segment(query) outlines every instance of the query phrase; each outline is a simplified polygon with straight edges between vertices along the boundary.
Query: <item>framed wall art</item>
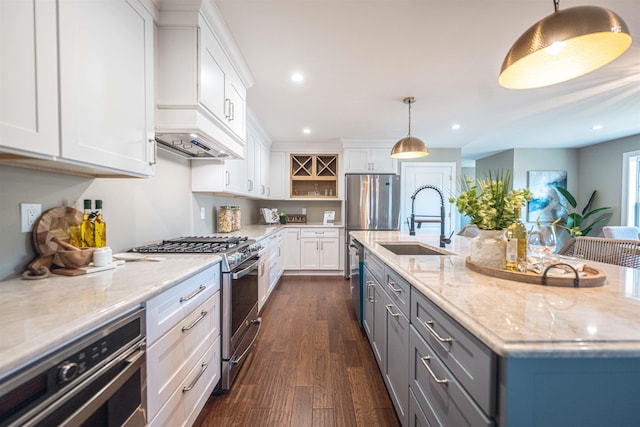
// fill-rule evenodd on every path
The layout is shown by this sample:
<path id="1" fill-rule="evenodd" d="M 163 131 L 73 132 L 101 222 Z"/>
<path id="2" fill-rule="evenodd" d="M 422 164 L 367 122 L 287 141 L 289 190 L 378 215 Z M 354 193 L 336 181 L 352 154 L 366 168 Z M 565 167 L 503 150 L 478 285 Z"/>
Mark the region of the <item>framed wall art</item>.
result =
<path id="1" fill-rule="evenodd" d="M 567 171 L 528 171 L 528 187 L 531 192 L 532 198 L 527 207 L 527 222 L 552 222 L 561 218 L 566 218 L 568 213 L 562 202 L 562 196 L 554 189 L 557 187 L 567 188 Z"/>

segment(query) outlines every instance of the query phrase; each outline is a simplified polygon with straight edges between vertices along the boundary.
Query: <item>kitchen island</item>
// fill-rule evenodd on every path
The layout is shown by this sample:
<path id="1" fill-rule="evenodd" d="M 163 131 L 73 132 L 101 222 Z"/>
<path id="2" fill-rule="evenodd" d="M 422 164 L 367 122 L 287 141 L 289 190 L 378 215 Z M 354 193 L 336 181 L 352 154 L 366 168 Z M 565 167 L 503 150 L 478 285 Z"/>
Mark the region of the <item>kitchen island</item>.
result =
<path id="1" fill-rule="evenodd" d="M 419 242 L 437 248 L 438 236 L 429 234 L 414 236 L 398 232 L 351 232 L 352 236 L 362 243 L 367 251 L 385 265 L 387 279 L 395 274 L 408 283 L 411 289 L 410 312 L 412 335 L 421 327 L 421 307 L 428 306 L 453 328 L 458 328 L 487 351 L 486 366 L 473 366 L 483 373 L 487 372 L 489 385 L 482 394 L 489 393 L 493 395 L 482 408 L 488 424 L 524 426 L 557 425 L 640 425 L 640 412 L 637 408 L 640 396 L 640 270 L 598 263 L 589 264 L 607 273 L 607 283 L 603 287 L 581 288 L 547 287 L 495 278 L 472 271 L 465 266 L 465 258 L 469 253 L 470 239 L 456 236 L 446 249 L 453 255 L 436 256 L 396 255 L 383 247 L 382 242 Z M 450 358 L 443 366 L 462 364 L 450 350 L 456 345 L 439 340 L 435 352 Z M 430 380 L 424 393 L 439 391 L 430 398 L 457 405 L 452 396 L 438 393 L 447 387 Z M 455 374 L 431 365 L 434 378 Z M 416 374 L 411 347 L 408 363 L 411 367 L 410 375 Z M 467 349 L 471 363 L 480 363 L 477 354 Z M 441 338 L 446 337 L 447 328 L 439 330 Z M 453 382 L 449 382 L 449 390 L 453 390 Z M 469 378 L 471 385 L 478 378 Z M 477 409 L 477 401 L 470 405 Z"/>

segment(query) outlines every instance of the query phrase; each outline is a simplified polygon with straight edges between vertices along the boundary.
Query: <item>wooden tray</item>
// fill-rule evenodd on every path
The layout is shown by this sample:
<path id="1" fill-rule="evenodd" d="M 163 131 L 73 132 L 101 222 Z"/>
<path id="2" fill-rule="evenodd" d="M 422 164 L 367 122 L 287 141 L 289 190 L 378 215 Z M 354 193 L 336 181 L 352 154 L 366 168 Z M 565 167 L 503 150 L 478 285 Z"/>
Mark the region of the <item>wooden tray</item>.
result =
<path id="1" fill-rule="evenodd" d="M 572 271 L 566 276 L 561 277 L 549 275 L 546 278 L 546 285 L 550 286 L 571 287 L 594 287 L 603 286 L 606 282 L 606 274 L 602 271 L 585 265 L 583 269 L 579 274 L 578 286 L 575 286 L 575 277 Z M 534 272 L 528 271 L 526 273 L 514 272 L 508 270 L 491 267 L 472 262 L 468 256 L 465 260 L 466 267 L 479 273 L 494 277 L 516 281 L 541 285 L 543 284 L 543 276 Z"/>

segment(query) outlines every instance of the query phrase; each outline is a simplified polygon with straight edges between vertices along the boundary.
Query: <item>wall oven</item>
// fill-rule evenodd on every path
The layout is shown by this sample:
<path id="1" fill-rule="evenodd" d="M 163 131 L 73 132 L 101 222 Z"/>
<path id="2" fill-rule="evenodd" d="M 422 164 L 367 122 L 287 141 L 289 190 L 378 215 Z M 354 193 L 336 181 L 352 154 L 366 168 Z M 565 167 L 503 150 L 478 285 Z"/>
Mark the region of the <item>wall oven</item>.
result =
<path id="1" fill-rule="evenodd" d="M 145 309 L 138 308 L 133 311 L 93 331 L 21 369 L 9 377 L 4 379 L 0 385 L 0 426 L 144 426 L 146 422 Z"/>
<path id="2" fill-rule="evenodd" d="M 258 273 L 262 246 L 254 240 L 238 236 L 192 236 L 190 237 L 181 237 L 133 249 L 132 252 L 145 253 L 210 253 L 222 256 L 221 269 L 222 276 L 221 293 L 221 346 L 222 370 L 221 381 L 215 392 L 229 389 L 257 338 L 260 330 L 261 320 L 258 316 Z"/>

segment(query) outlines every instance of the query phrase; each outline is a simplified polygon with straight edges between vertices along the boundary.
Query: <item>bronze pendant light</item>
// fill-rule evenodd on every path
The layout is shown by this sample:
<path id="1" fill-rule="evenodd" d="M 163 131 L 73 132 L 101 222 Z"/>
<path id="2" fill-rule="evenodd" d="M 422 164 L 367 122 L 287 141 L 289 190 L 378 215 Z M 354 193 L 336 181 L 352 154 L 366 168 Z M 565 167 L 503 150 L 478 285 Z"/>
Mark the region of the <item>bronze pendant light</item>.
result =
<path id="1" fill-rule="evenodd" d="M 409 117 L 408 136 L 403 138 L 396 142 L 392 149 L 391 154 L 392 158 L 406 159 L 423 157 L 429 154 L 426 146 L 424 142 L 418 138 L 411 136 L 411 104 L 415 103 L 415 97 L 407 97 L 403 99 L 404 103 L 409 105 Z"/>
<path id="2" fill-rule="evenodd" d="M 559 11 L 559 0 L 554 0 L 555 12 L 530 27 L 513 45 L 505 57 L 498 80 L 500 85 L 509 89 L 525 89 L 542 87 L 566 81 L 586 74 L 608 64 L 628 49 L 632 40 L 626 23 L 615 13 L 605 8 L 593 6 L 579 6 Z"/>

